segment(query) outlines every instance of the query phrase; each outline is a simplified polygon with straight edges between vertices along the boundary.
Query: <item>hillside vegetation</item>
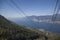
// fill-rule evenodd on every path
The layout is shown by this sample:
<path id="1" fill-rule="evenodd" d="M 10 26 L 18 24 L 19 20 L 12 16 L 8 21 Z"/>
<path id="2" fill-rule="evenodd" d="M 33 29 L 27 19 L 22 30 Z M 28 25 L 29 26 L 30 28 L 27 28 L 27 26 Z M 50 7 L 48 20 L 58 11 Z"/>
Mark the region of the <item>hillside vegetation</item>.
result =
<path id="1" fill-rule="evenodd" d="M 16 24 L 9 21 L 2 16 L 0 16 L 0 40 L 33 40 L 39 37 L 40 33 L 39 35 L 38 33 L 34 31 L 23 27 L 24 26 L 19 26 Z"/>
<path id="2" fill-rule="evenodd" d="M 23 27 L 25 26 L 20 26 L 8 20 L 2 16 L 0 14 L 0 40 L 45 40 L 44 37 L 46 32 L 42 32 L 32 29 L 33 30 Z M 48 35 L 49 40 L 60 40 L 60 35 L 52 33 L 49 33 L 49 37 Z"/>

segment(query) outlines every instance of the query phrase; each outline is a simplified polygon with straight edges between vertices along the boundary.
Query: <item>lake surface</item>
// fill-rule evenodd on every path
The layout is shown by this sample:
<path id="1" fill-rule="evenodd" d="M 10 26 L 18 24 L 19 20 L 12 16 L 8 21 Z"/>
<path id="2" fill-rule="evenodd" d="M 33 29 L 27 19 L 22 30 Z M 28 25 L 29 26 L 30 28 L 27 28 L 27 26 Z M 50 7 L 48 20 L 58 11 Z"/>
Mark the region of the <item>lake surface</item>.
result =
<path id="1" fill-rule="evenodd" d="M 37 23 L 39 22 L 35 22 L 31 20 L 13 20 L 14 22 L 20 25 L 22 25 L 33 28 L 39 29 L 43 29 L 47 31 L 50 31 L 56 33 L 60 33 L 60 24 L 55 24 L 43 22 Z"/>

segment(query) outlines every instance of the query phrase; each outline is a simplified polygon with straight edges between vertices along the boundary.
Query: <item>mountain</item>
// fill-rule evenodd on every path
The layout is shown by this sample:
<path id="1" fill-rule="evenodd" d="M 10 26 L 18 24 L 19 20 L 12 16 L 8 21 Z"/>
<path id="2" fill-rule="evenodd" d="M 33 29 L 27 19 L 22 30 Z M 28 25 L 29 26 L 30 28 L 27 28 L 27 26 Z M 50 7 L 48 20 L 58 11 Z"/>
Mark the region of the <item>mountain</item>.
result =
<path id="1" fill-rule="evenodd" d="M 57 20 L 53 22 L 55 22 L 53 25 L 52 16 L 52 15 L 40 16 L 28 16 L 21 18 L 11 18 L 10 20 L 20 25 L 28 26 L 32 28 L 39 29 L 43 29 L 47 31 L 55 32 L 56 33 L 60 33 L 60 20 L 59 22 L 60 18 L 60 13 L 57 17 Z"/>
<path id="2" fill-rule="evenodd" d="M 60 14 L 53 14 L 55 15 L 51 15 L 39 16 L 27 16 L 28 18 L 32 19 L 36 18 L 34 19 L 41 20 L 51 20 L 51 21 L 55 18 L 56 21 L 60 21 Z M 53 18 L 53 19 L 52 20 L 52 18 Z"/>
<path id="3" fill-rule="evenodd" d="M 26 28 L 22 26 L 20 26 L 8 20 L 4 17 L 0 15 L 0 40 L 33 40 L 39 38 L 40 34 L 37 32 L 31 29 Z"/>
<path id="4" fill-rule="evenodd" d="M 45 40 L 45 36 L 47 32 L 45 31 L 43 31 L 45 32 L 41 31 L 27 27 L 18 25 L 13 22 L 12 22 L 8 20 L 4 17 L 0 15 L 0 40 Z M 60 40 L 60 34 L 56 34 L 54 33 L 48 32 L 49 33 L 48 38 L 48 40 Z"/>

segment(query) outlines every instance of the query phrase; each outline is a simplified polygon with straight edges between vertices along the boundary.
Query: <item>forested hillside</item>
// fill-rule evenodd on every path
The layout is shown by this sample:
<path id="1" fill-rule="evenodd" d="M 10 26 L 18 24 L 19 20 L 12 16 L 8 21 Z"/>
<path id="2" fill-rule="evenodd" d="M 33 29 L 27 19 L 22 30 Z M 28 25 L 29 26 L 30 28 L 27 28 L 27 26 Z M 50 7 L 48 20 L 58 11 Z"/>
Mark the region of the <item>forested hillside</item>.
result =
<path id="1" fill-rule="evenodd" d="M 32 30 L 25 28 L 21 26 L 19 26 L 16 24 L 9 21 L 2 16 L 0 14 L 0 40 L 33 40 L 39 37 L 41 35 L 36 32 Z"/>

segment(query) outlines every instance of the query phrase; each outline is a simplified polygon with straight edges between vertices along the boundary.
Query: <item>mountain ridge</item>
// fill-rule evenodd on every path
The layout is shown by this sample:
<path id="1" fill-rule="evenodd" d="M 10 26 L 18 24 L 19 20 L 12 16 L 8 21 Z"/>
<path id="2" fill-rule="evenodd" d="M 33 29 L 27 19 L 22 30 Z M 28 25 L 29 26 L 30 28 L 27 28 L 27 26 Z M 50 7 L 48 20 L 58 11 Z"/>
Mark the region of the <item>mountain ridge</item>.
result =
<path id="1" fill-rule="evenodd" d="M 7 19 L 2 16 L 0 16 L 0 40 L 33 40 L 38 38 L 40 34 L 32 30 L 26 28 L 22 26 L 20 26 L 12 22 L 12 23 L 8 20 L 7 22 Z"/>

